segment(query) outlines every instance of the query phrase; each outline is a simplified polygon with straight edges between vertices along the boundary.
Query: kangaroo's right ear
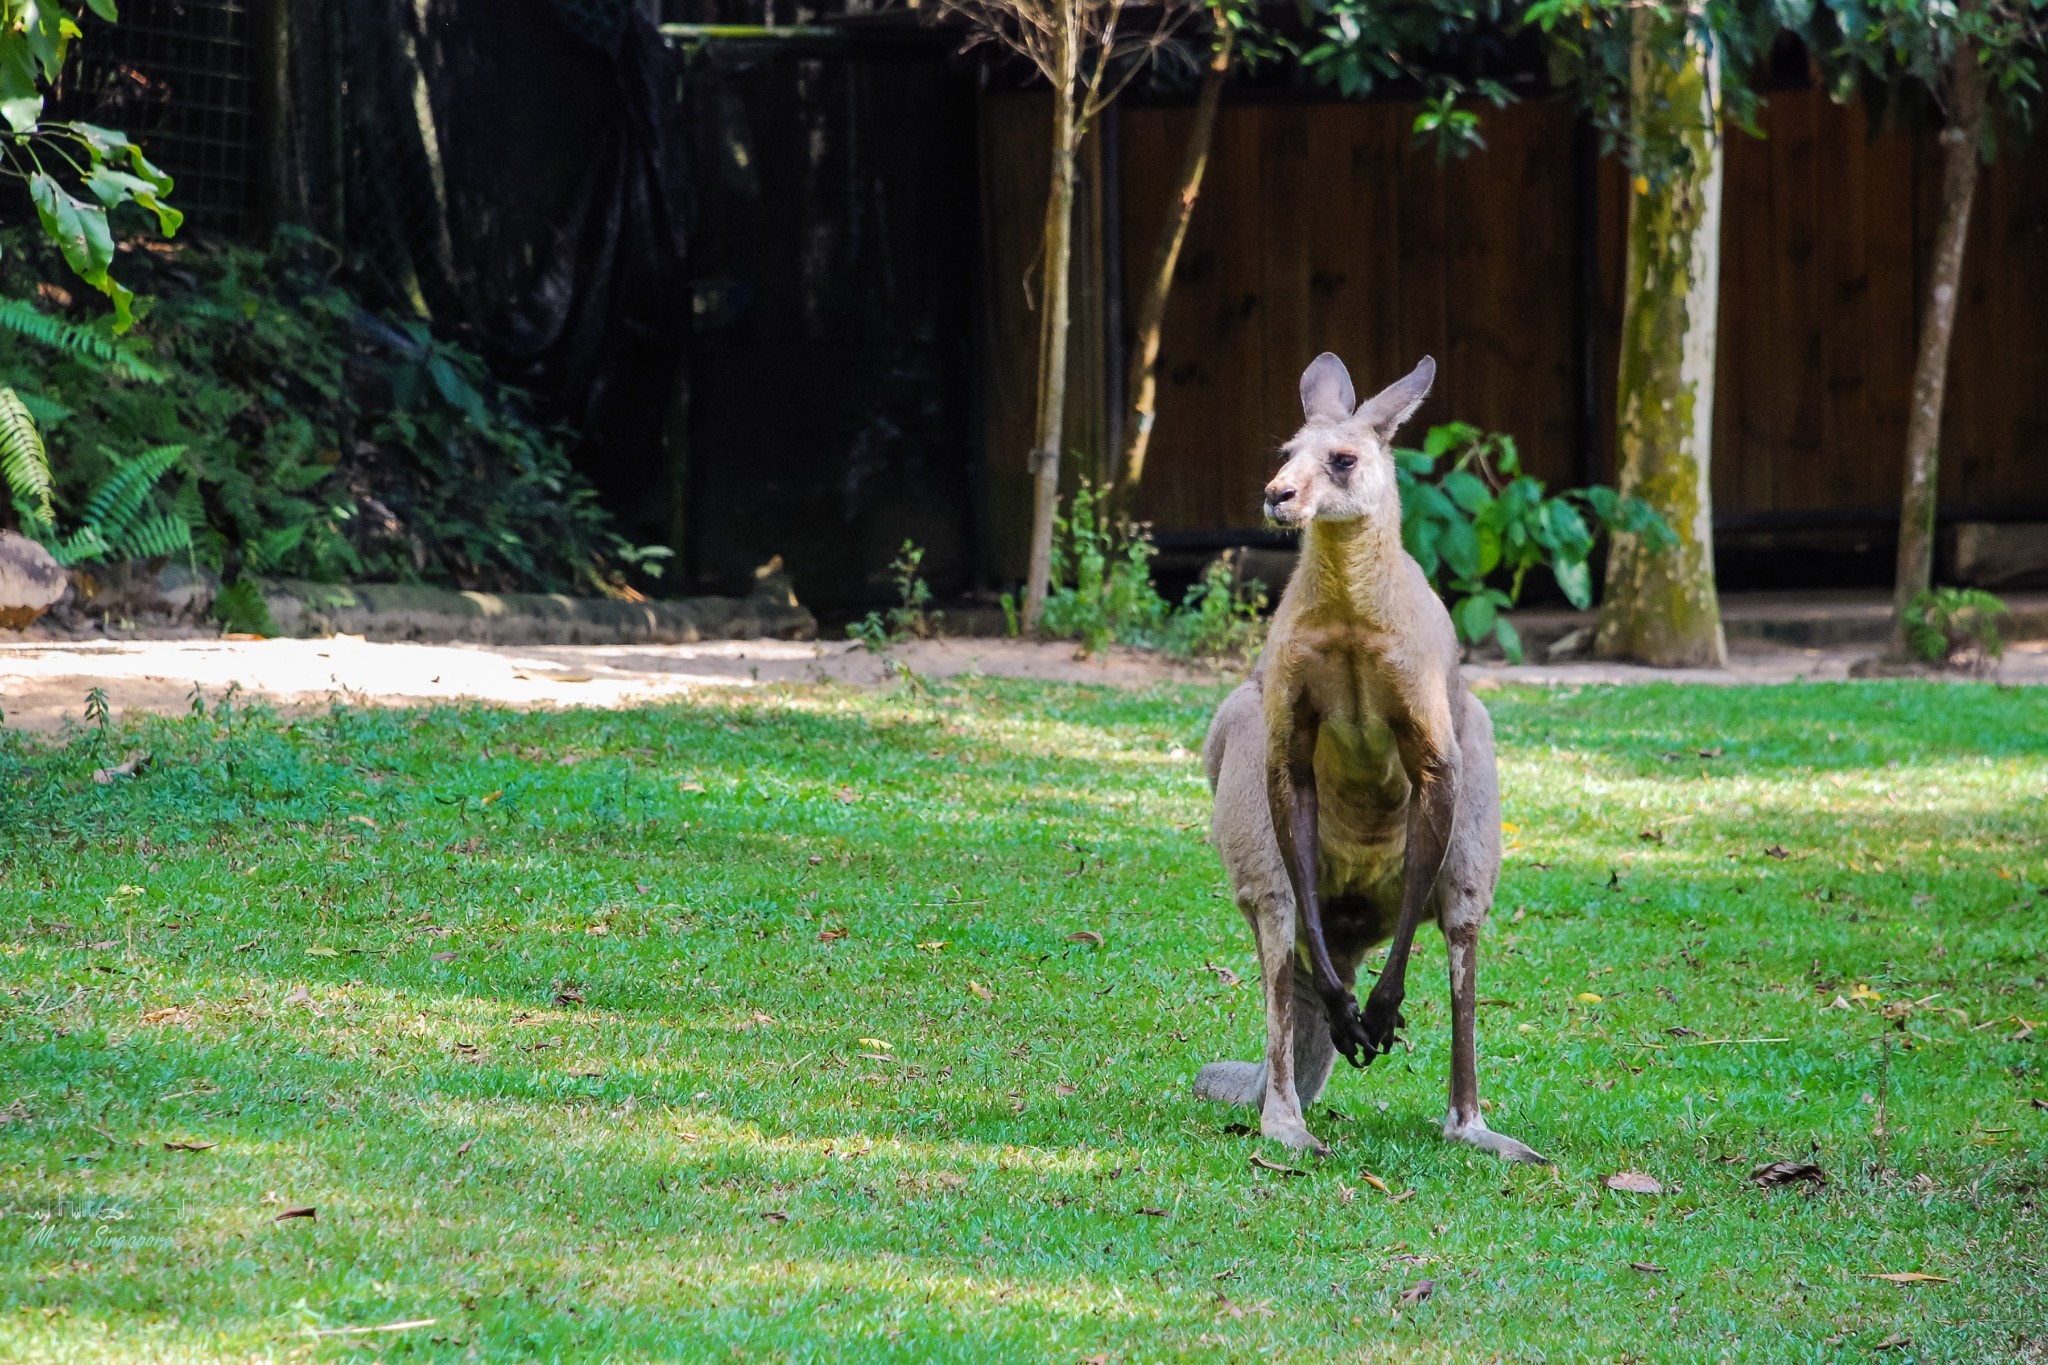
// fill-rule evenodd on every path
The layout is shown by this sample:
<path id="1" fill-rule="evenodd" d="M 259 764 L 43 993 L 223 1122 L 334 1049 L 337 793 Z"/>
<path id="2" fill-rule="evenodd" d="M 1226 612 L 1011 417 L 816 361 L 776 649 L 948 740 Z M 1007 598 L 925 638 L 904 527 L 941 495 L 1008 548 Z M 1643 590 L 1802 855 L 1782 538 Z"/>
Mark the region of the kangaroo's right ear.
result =
<path id="1" fill-rule="evenodd" d="M 1344 422 L 1352 416 L 1355 406 L 1355 391 L 1346 367 L 1336 355 L 1324 351 L 1304 370 L 1300 383 L 1300 392 L 1305 415 L 1308 419 L 1322 419 L 1334 422 Z"/>

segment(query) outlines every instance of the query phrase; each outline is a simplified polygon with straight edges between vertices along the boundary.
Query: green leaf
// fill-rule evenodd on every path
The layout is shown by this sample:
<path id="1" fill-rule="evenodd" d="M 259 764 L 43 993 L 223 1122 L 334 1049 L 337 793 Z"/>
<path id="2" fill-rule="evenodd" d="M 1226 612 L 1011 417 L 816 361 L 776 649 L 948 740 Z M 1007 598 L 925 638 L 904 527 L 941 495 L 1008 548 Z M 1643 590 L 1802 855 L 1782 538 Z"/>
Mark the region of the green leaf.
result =
<path id="1" fill-rule="evenodd" d="M 88 5 L 98 17 L 110 23 L 118 22 L 118 15 L 115 0 L 87 0 Z"/>
<path id="2" fill-rule="evenodd" d="M 27 133 L 39 122 L 44 103 L 40 95 L 12 98 L 0 102 L 0 117 L 4 117 L 15 134 Z"/>
<path id="3" fill-rule="evenodd" d="M 45 172 L 35 172 L 30 178 L 30 192 L 44 230 L 58 245 L 70 267 L 85 281 L 109 296 L 115 306 L 115 332 L 124 332 L 132 325 L 131 304 L 133 293 L 112 279 L 107 270 L 113 259 L 114 247 L 105 209 L 74 197 Z"/>
<path id="4" fill-rule="evenodd" d="M 1476 514 L 1493 501 L 1493 494 L 1484 481 L 1467 470 L 1457 469 L 1446 475 L 1440 485 L 1452 501 L 1469 514 Z"/>
<path id="5" fill-rule="evenodd" d="M 1552 560 L 1552 574 L 1560 589 L 1576 609 L 1587 610 L 1591 604 L 1590 568 L 1585 558 Z"/>
<path id="6" fill-rule="evenodd" d="M 1439 539 L 1439 549 L 1443 559 L 1458 577 L 1469 579 L 1479 577 L 1479 546 L 1475 530 L 1470 522 L 1460 519 L 1446 525 Z"/>
<path id="7" fill-rule="evenodd" d="M 161 232 L 167 237 L 175 235 L 184 218 L 182 211 L 165 203 L 160 199 L 155 185 L 144 178 L 112 169 L 104 165 L 95 165 L 84 178 L 84 183 L 105 208 L 111 210 L 126 202 L 136 202 L 156 215 Z"/>
<path id="8" fill-rule="evenodd" d="M 1524 661 L 1523 648 L 1517 631 L 1505 617 L 1498 617 L 1494 623 L 1494 634 L 1508 662 L 1519 665 Z"/>
<path id="9" fill-rule="evenodd" d="M 1460 639 L 1469 644 L 1479 643 L 1492 633 L 1497 617 L 1496 604 L 1486 596 L 1482 594 L 1464 597 L 1452 609 L 1451 614 Z"/>

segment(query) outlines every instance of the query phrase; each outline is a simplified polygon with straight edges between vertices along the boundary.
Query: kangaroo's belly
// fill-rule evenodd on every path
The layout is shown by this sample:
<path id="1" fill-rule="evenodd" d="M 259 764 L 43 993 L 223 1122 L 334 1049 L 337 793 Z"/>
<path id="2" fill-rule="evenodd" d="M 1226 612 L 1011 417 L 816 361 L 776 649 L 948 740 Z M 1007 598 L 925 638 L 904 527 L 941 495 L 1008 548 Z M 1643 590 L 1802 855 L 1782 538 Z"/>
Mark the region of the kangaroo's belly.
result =
<path id="1" fill-rule="evenodd" d="M 1397 898 L 1405 852 L 1410 787 L 1391 729 L 1375 717 L 1361 717 L 1349 724 L 1325 725 L 1320 734 L 1314 760 L 1321 850 L 1319 883 L 1325 901 L 1359 898 L 1383 901 L 1391 890 Z"/>

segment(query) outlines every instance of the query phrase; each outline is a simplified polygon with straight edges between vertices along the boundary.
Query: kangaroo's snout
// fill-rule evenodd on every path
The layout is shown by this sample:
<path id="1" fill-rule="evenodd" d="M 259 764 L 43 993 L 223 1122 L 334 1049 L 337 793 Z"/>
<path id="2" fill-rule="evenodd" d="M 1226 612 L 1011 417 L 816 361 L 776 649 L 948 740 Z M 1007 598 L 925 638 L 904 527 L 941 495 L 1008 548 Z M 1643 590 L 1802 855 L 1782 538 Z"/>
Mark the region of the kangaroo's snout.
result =
<path id="1" fill-rule="evenodd" d="M 1268 518 L 1277 521 L 1287 521 L 1292 519 L 1299 508 L 1287 505 L 1295 502 L 1298 490 L 1291 486 L 1274 483 L 1266 487 L 1264 497 L 1264 511 Z"/>

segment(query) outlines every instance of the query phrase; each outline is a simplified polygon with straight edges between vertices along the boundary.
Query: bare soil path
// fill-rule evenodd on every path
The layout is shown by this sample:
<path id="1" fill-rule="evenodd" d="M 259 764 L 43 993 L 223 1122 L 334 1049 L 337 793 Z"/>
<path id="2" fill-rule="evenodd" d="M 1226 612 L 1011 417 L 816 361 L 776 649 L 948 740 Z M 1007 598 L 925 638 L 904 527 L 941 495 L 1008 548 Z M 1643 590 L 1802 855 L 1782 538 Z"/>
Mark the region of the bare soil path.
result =
<path id="1" fill-rule="evenodd" d="M 337 635 L 323 639 L 230 640 L 200 639 L 0 643 L 0 703 L 9 727 L 48 732 L 82 716 L 87 690 L 102 687 L 114 712 L 178 713 L 189 708 L 195 688 L 211 703 L 232 688 L 285 709 L 324 706 L 337 699 L 357 704 L 422 704 L 474 700 L 522 708 L 630 706 L 678 698 L 700 688 L 822 682 L 872 686 L 888 681 L 894 667 L 937 679 L 969 675 L 1125 686 L 1213 680 L 1220 675 L 1120 648 L 1095 658 L 1078 659 L 1071 644 L 979 638 L 916 642 L 894 648 L 885 659 L 848 642 L 729 641 L 691 645 L 513 647 L 458 644 L 375 643 Z M 1722 684 L 1841 680 L 1868 648 L 1739 653 L 1727 670 L 1685 671 L 1590 663 L 1468 666 L 1467 675 L 1476 682 L 1576 685 L 1665 681 Z M 2013 644 L 1996 680 L 2006 683 L 2048 684 L 2048 641 Z"/>

